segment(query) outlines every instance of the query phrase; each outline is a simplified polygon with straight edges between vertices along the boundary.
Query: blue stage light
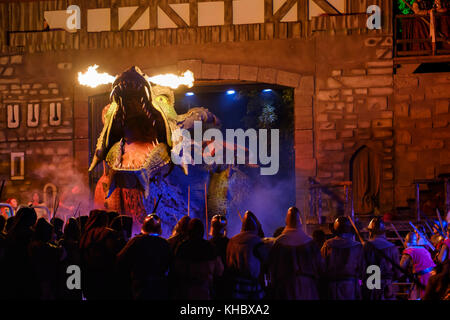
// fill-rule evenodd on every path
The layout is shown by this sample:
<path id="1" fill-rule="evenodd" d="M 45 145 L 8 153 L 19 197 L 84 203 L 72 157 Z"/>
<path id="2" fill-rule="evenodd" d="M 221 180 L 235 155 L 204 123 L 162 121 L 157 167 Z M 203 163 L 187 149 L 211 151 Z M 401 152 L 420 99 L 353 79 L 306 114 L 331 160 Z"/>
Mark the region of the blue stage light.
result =
<path id="1" fill-rule="evenodd" d="M 270 89 L 265 89 L 261 91 L 264 93 L 270 93 L 274 90 Z"/>
<path id="2" fill-rule="evenodd" d="M 237 92 L 234 90 L 229 90 L 225 93 L 228 95 L 233 95 Z"/>
<path id="3" fill-rule="evenodd" d="M 188 92 L 184 95 L 187 96 L 193 96 L 196 95 L 192 92 Z"/>

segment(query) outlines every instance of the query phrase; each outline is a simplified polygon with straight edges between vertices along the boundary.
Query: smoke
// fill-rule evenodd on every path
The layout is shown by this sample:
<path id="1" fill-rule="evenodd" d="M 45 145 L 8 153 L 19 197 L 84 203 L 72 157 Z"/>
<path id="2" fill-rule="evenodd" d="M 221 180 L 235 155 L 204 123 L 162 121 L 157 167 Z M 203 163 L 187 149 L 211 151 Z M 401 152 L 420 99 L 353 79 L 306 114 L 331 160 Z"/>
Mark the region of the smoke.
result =
<path id="1" fill-rule="evenodd" d="M 56 194 L 60 200 L 60 204 L 57 212 L 57 216 L 63 219 L 67 216 L 67 219 L 72 216 L 79 204 L 79 215 L 88 215 L 93 208 L 90 202 L 90 191 L 87 176 L 75 169 L 71 161 L 62 161 L 56 165 L 53 163 L 44 163 L 32 171 L 35 178 L 39 179 L 42 188 L 39 192 L 41 196 L 41 202 L 52 211 L 54 204 L 54 197 L 53 186 L 56 187 Z M 48 201 L 45 204 L 44 200 Z"/>
<path id="2" fill-rule="evenodd" d="M 237 211 L 238 209 L 243 219 L 245 211 L 252 211 L 257 217 L 261 224 L 266 237 L 271 237 L 277 228 L 285 226 L 285 216 L 288 208 L 295 205 L 295 181 L 288 179 L 276 180 L 275 176 L 269 179 L 253 180 L 252 184 L 247 191 L 242 201 L 238 204 L 231 207 L 228 214 L 228 225 L 227 230 L 229 238 L 230 237 L 240 232 L 241 227 L 241 223 L 239 215 Z M 242 187 L 238 190 L 231 190 L 231 192 L 243 192 Z"/>

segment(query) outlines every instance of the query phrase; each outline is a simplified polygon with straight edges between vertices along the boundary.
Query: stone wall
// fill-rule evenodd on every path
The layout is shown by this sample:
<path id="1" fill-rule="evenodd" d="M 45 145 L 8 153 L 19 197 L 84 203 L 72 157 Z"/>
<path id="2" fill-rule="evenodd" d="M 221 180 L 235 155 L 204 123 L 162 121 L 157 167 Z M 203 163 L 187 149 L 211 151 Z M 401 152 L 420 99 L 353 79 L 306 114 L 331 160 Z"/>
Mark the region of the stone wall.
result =
<path id="1" fill-rule="evenodd" d="M 407 199 L 415 199 L 415 190 L 412 180 L 417 179 L 432 179 L 443 173 L 450 173 L 450 130 L 449 126 L 450 118 L 449 106 L 450 92 L 450 76 L 447 72 L 439 74 L 399 74 L 394 77 L 395 97 L 395 103 L 394 107 L 396 132 L 395 143 L 395 193 L 396 206 L 407 206 Z"/>
<path id="2" fill-rule="evenodd" d="M 73 104 L 70 92 L 71 88 L 58 81 L 58 77 L 47 77 L 41 74 L 35 74 L 31 77 L 26 75 L 33 72 L 33 64 L 39 63 L 39 59 L 29 59 L 23 55 L 7 55 L 0 57 L 0 173 L 1 179 L 6 179 L 6 187 L 2 196 L 2 200 L 11 197 L 18 197 L 20 202 L 26 203 L 31 197 L 31 193 L 35 191 L 40 192 L 42 197 L 43 187 L 48 183 L 53 183 L 60 187 L 71 183 L 73 151 Z M 11 156 L 12 152 L 24 152 L 25 175 L 23 180 L 11 180 Z M 19 105 L 17 128 L 8 128 L 8 105 Z M 28 118 L 30 112 L 28 104 L 36 105 L 34 123 L 30 125 Z M 50 114 L 50 108 L 59 103 L 61 113 L 52 118 Z M 53 70 L 47 70 L 56 75 L 58 70 L 56 64 Z"/>

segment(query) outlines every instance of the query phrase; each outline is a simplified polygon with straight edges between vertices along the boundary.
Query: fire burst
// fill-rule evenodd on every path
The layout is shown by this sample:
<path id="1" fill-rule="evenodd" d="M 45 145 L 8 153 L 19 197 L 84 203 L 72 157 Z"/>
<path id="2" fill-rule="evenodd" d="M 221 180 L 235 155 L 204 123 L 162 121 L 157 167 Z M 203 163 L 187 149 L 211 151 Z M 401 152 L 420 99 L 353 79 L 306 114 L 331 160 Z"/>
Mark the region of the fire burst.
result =
<path id="1" fill-rule="evenodd" d="M 194 76 L 192 72 L 188 69 L 182 76 L 178 76 L 173 74 L 166 74 L 158 75 L 151 77 L 146 77 L 146 80 L 151 83 L 161 86 L 169 87 L 172 89 L 176 89 L 182 85 L 186 86 L 189 88 L 193 87 L 194 81 Z M 113 83 L 116 77 L 110 75 L 106 73 L 98 73 L 97 68 L 100 66 L 95 65 L 93 66 L 89 66 L 87 71 L 84 73 L 78 72 L 78 80 L 80 84 L 94 88 L 100 85 L 109 84 Z"/>
<path id="2" fill-rule="evenodd" d="M 97 71 L 98 65 L 93 65 L 95 66 L 89 66 L 87 72 L 83 73 L 79 72 L 78 75 L 78 80 L 81 85 L 90 86 L 88 87 L 94 88 L 100 85 L 109 84 L 113 83 L 115 79 L 115 77 L 110 75 L 106 73 L 98 73 Z"/>

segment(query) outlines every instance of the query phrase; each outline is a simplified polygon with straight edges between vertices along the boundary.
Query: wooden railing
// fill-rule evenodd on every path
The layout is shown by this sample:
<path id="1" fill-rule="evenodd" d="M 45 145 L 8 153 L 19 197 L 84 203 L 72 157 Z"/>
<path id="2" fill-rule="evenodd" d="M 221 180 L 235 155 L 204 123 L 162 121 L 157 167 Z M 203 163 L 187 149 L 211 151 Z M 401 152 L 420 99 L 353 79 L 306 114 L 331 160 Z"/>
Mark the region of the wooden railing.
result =
<path id="1" fill-rule="evenodd" d="M 397 15 L 394 20 L 394 41 L 395 45 L 394 50 L 394 55 L 397 59 L 398 57 L 419 56 L 429 56 L 446 55 L 450 54 L 450 41 L 447 34 L 443 34 L 446 32 L 440 25 L 442 23 L 448 24 L 450 21 L 450 14 L 448 13 L 442 14 L 434 13 L 435 23 L 430 23 L 430 16 L 424 15 Z M 427 30 L 428 37 L 424 38 L 406 38 L 405 33 L 405 27 L 408 26 L 408 22 L 413 29 L 415 24 L 420 25 Z M 433 33 L 436 37 L 431 37 Z"/>
<path id="2" fill-rule="evenodd" d="M 319 224 L 323 224 L 322 217 L 322 192 L 326 190 L 334 189 L 339 188 L 343 188 L 344 199 L 340 201 L 344 204 L 344 212 L 345 216 L 354 216 L 353 204 L 352 187 L 352 181 L 345 181 L 325 184 L 321 184 L 316 181 L 310 177 L 309 180 L 310 185 L 309 189 L 310 195 L 309 203 L 310 213 L 310 217 L 316 217 Z"/>

